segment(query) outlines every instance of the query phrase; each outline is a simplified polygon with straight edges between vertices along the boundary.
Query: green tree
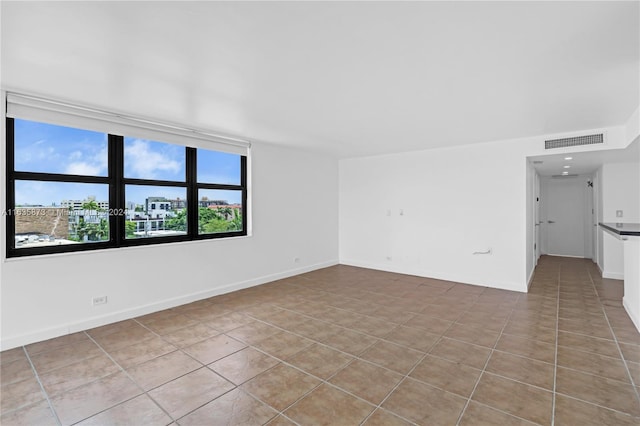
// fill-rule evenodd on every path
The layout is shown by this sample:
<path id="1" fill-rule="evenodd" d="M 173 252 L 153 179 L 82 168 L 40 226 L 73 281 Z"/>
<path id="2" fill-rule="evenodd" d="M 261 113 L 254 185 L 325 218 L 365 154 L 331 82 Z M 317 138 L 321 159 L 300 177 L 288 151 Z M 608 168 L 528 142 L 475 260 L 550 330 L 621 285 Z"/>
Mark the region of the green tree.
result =
<path id="1" fill-rule="evenodd" d="M 213 231 L 208 231 L 209 228 L 215 225 L 209 225 L 218 221 L 223 220 L 222 218 L 215 209 L 204 207 L 200 207 L 198 213 L 198 227 L 199 233 L 207 233 Z"/>
<path id="2" fill-rule="evenodd" d="M 103 211 L 95 200 L 87 200 L 89 201 L 85 201 L 82 205 L 82 209 L 86 211 Z"/>
<path id="3" fill-rule="evenodd" d="M 202 231 L 200 232 L 207 233 L 214 233 L 227 232 L 228 230 L 229 224 L 225 219 L 218 218 L 208 222 L 202 226 Z"/>
<path id="4" fill-rule="evenodd" d="M 132 221 L 126 221 L 125 224 L 125 234 L 126 238 L 134 238 L 135 236 L 136 227 L 136 223 Z"/>
<path id="5" fill-rule="evenodd" d="M 229 207 L 223 207 L 218 209 L 217 209 L 219 214 L 221 214 L 224 218 L 225 220 L 229 220 L 229 219 L 233 214 L 233 210 Z"/>
<path id="6" fill-rule="evenodd" d="M 182 231 L 186 231 L 187 227 L 187 213 L 186 209 L 182 209 L 184 210 L 179 211 L 175 216 L 165 220 L 165 229 L 167 230 Z"/>
<path id="7" fill-rule="evenodd" d="M 230 223 L 230 228 L 229 230 L 237 231 L 242 230 L 243 222 L 241 210 L 235 207 L 234 212 L 234 216 L 231 222 Z"/>
<path id="8" fill-rule="evenodd" d="M 101 218 L 96 230 L 94 233 L 96 240 L 100 240 L 103 241 L 108 240 L 109 236 L 109 224 L 107 220 L 103 218 Z"/>
<path id="9" fill-rule="evenodd" d="M 78 223 L 73 226 L 73 235 L 69 235 L 69 240 L 81 242 L 84 238 L 84 235 L 86 235 L 86 224 L 83 217 L 79 217 Z"/>

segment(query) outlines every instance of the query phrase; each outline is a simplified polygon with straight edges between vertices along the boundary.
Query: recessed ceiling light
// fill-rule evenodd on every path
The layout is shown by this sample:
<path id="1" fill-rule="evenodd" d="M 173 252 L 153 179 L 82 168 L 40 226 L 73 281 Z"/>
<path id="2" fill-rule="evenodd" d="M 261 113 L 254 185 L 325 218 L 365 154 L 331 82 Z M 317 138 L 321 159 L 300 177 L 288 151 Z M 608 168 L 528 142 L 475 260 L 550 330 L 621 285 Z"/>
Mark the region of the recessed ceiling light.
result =
<path id="1" fill-rule="evenodd" d="M 567 169 L 571 167 L 572 166 L 566 165 L 562 167 L 566 169 Z"/>
<path id="2" fill-rule="evenodd" d="M 570 173 L 566 171 L 561 173 L 564 175 L 568 175 Z"/>
<path id="3" fill-rule="evenodd" d="M 563 159 L 567 160 L 571 160 L 574 158 L 572 157 L 568 156 L 570 157 L 566 157 Z"/>

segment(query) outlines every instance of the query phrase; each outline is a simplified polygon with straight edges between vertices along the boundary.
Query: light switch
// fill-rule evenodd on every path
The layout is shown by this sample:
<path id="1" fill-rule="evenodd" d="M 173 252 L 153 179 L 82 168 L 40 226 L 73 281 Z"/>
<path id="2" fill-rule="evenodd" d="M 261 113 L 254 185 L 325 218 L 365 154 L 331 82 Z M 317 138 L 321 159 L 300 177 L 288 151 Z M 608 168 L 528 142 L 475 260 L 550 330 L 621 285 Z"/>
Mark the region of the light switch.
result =
<path id="1" fill-rule="evenodd" d="M 621 218 L 623 217 L 623 211 L 621 210 L 616 210 L 616 217 Z"/>

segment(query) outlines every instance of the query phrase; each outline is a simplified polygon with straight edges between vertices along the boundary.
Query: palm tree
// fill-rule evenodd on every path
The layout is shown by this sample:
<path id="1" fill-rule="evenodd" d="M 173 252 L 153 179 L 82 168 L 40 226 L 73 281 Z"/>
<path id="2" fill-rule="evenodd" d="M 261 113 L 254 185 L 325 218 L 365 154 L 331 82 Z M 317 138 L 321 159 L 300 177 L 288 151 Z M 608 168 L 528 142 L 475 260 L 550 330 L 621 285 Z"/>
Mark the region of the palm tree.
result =
<path id="1" fill-rule="evenodd" d="M 229 230 L 242 230 L 243 225 L 242 214 L 240 209 L 236 208 L 235 210 L 234 208 L 234 216 L 229 226 Z"/>
<path id="2" fill-rule="evenodd" d="M 87 200 L 89 201 L 85 201 L 82 205 L 82 209 L 86 211 L 101 211 L 101 209 L 98 203 L 94 200 Z"/>
<path id="3" fill-rule="evenodd" d="M 230 216 L 234 215 L 233 214 L 233 212 L 231 208 L 229 207 L 222 207 L 218 209 L 218 213 L 224 216 L 225 220 L 229 220 Z"/>

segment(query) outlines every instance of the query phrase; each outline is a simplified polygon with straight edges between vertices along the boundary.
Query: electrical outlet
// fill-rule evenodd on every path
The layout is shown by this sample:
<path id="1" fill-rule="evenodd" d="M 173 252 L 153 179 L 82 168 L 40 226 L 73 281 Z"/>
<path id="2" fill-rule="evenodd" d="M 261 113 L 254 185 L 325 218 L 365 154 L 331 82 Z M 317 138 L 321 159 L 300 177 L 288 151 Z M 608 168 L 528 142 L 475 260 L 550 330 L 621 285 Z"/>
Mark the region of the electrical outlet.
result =
<path id="1" fill-rule="evenodd" d="M 295 257 L 294 259 L 294 263 L 298 263 L 300 262 L 300 258 L 299 257 Z"/>
<path id="2" fill-rule="evenodd" d="M 621 210 L 616 210 L 616 217 L 621 218 L 623 217 L 623 211 Z"/>
<path id="3" fill-rule="evenodd" d="M 97 296 L 92 298 L 92 305 L 94 306 L 104 304 L 108 303 L 107 302 L 107 296 Z"/>

